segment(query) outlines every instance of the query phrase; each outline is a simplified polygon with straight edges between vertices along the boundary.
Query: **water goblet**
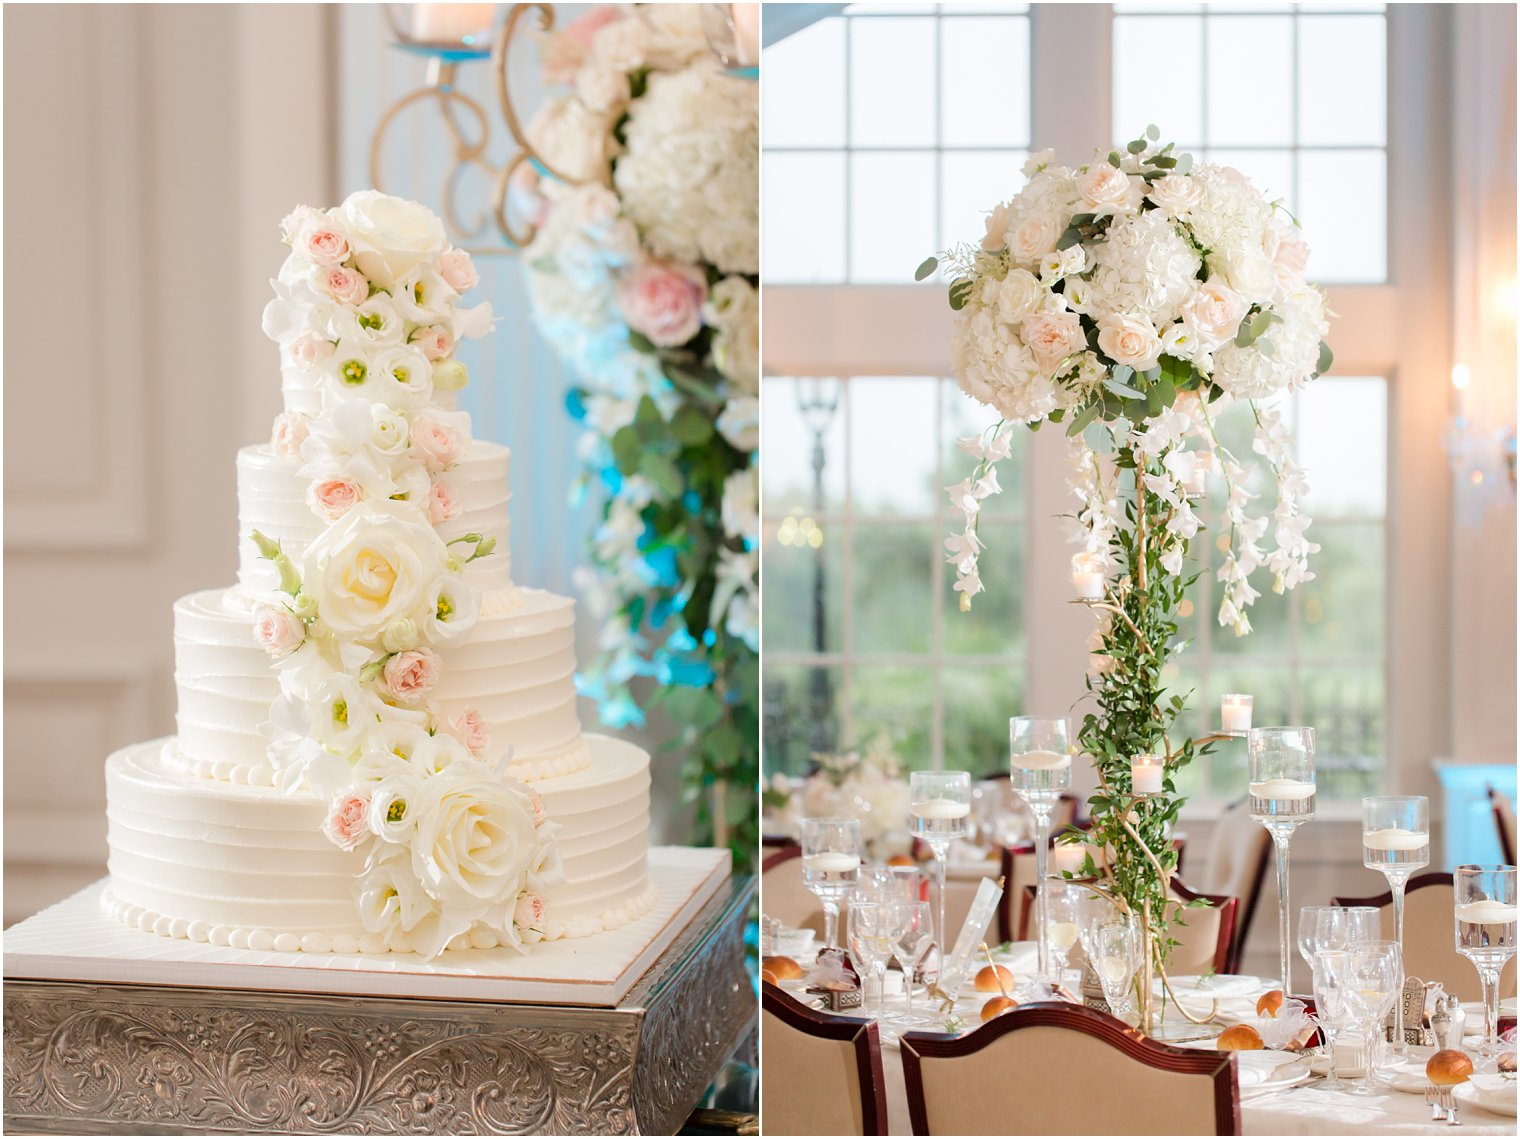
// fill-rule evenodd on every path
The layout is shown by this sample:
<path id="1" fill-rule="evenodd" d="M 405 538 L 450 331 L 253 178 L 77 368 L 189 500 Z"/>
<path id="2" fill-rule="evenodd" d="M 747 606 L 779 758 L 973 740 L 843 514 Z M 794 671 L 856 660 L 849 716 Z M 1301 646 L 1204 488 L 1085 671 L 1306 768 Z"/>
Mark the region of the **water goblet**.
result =
<path id="1" fill-rule="evenodd" d="M 1467 864 L 1456 867 L 1454 873 L 1454 914 L 1457 951 L 1471 961 L 1479 973 L 1483 991 L 1484 1031 L 1478 1050 L 1483 1056 L 1492 1056 L 1506 1049 L 1499 1039 L 1497 1028 L 1500 975 L 1508 960 L 1516 955 L 1517 931 L 1516 867 L 1508 865 L 1481 865 Z"/>
<path id="2" fill-rule="evenodd" d="M 1376 1059 L 1385 1021 L 1401 991 L 1404 977 L 1400 947 L 1394 941 L 1372 940 L 1353 943 L 1346 951 L 1346 997 L 1352 1017 L 1357 1021 L 1365 1044 L 1365 1060 L 1364 1073 L 1360 1080 L 1348 1090 L 1350 1094 L 1369 1096 L 1377 1093 L 1374 1087 Z"/>
<path id="3" fill-rule="evenodd" d="M 1324 1052 L 1329 1062 L 1325 1086 L 1329 1090 L 1343 1090 L 1344 1086 L 1336 1070 L 1335 1044 L 1351 1015 L 1346 996 L 1346 970 L 1347 950 L 1343 948 L 1317 951 L 1311 962 L 1316 1018 L 1325 1040 Z"/>
<path id="4" fill-rule="evenodd" d="M 858 974 L 863 978 L 870 974 L 876 984 L 877 1000 L 876 1018 L 881 1019 L 885 1014 L 884 981 L 887 963 L 891 958 L 895 944 L 888 905 L 875 902 L 855 902 L 849 908 L 846 925 L 849 952 Z"/>
<path id="5" fill-rule="evenodd" d="M 1070 950 L 1080 939 L 1078 904 L 1081 895 L 1087 892 L 1085 888 L 1063 880 L 1053 878 L 1042 884 L 1047 891 L 1045 935 L 1053 965 L 1053 980 L 1058 983 L 1063 982 Z"/>
<path id="6" fill-rule="evenodd" d="M 919 771 L 911 773 L 909 820 L 911 834 L 928 844 L 935 856 L 935 879 L 938 911 L 936 927 L 942 939 L 948 936 L 945 926 L 945 881 L 948 852 L 953 841 L 966 836 L 971 808 L 971 785 L 969 773 L 964 771 Z"/>
<path id="7" fill-rule="evenodd" d="M 858 882 L 862 848 L 859 820 L 843 818 L 804 818 L 801 822 L 803 876 L 805 884 L 819 899 L 825 914 L 824 949 L 837 946 L 839 906 Z"/>
<path id="8" fill-rule="evenodd" d="M 1308 727 L 1270 727 L 1250 730 L 1248 741 L 1249 812 L 1252 819 L 1268 829 L 1275 846 L 1279 908 L 1279 943 L 1282 990 L 1285 996 L 1292 995 L 1291 980 L 1289 878 L 1289 843 L 1296 827 L 1313 818 L 1315 811 L 1315 757 L 1314 730 Z"/>
<path id="9" fill-rule="evenodd" d="M 1138 931 L 1132 919 L 1127 916 L 1121 919 L 1101 922 L 1094 931 L 1092 961 L 1113 1015 L 1121 1020 L 1134 1010 L 1133 984 L 1139 956 Z"/>
<path id="10" fill-rule="evenodd" d="M 1392 895 L 1395 921 L 1395 939 L 1402 948 L 1404 941 L 1404 908 L 1406 884 L 1413 873 L 1430 863 L 1429 825 L 1429 800 L 1423 796 L 1373 796 L 1362 799 L 1364 866 L 1381 872 L 1388 881 Z M 1403 1003 L 1396 1001 L 1393 1053 L 1406 1055 L 1408 1048 L 1404 1036 Z"/>
<path id="11" fill-rule="evenodd" d="M 1045 886 L 1052 810 L 1061 793 L 1071 786 L 1071 764 L 1069 724 L 1067 718 L 1047 719 L 1014 716 L 1010 721 L 1010 786 L 1013 792 L 1025 800 L 1036 817 L 1036 914 L 1039 980 L 1050 982 L 1049 944 L 1045 936 Z"/>
<path id="12" fill-rule="evenodd" d="M 902 969 L 908 1006 L 906 1015 L 895 1019 L 904 1026 L 921 1026 L 939 1023 L 934 1018 L 915 1014 L 913 1006 L 913 982 L 917 969 L 935 941 L 931 907 L 926 901 L 892 903 L 892 924 L 894 936 L 894 953 Z"/>

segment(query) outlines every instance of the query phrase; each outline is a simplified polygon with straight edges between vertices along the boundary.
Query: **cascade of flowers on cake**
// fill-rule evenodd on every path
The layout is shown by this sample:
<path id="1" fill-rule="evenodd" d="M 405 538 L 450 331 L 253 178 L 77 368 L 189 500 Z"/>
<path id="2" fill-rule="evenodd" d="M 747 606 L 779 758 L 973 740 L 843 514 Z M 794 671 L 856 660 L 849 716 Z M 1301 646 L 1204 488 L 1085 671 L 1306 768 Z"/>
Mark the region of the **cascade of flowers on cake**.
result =
<path id="1" fill-rule="evenodd" d="M 424 206 L 365 190 L 331 211 L 299 206 L 281 225 L 289 249 L 264 316 L 264 331 L 281 345 L 286 405 L 272 428 L 275 453 L 302 459 L 308 506 L 326 527 L 296 560 L 282 551 L 279 534 L 252 533 L 252 539 L 278 572 L 278 590 L 254 607 L 254 633 L 278 669 L 280 694 L 263 729 L 278 784 L 287 794 L 308 789 L 330 803 L 322 832 L 331 843 L 364 856 L 353 894 L 366 930 L 430 957 L 481 929 L 516 948 L 541 939 L 545 915 L 541 892 L 561 876 L 556 831 L 536 793 L 504 772 L 512 749 L 496 742 L 474 707 L 447 715 L 431 697 L 443 670 L 439 648 L 467 639 L 481 611 L 478 591 L 464 576 L 465 566 L 494 553 L 495 538 L 474 532 L 446 541 L 437 528 L 455 517 L 461 505 L 449 472 L 470 444 L 469 416 L 451 408 L 468 372 L 454 354 L 459 342 L 491 331 L 490 305 L 464 306 L 460 298 L 479 280 L 467 252 L 449 246 L 440 220 Z"/>

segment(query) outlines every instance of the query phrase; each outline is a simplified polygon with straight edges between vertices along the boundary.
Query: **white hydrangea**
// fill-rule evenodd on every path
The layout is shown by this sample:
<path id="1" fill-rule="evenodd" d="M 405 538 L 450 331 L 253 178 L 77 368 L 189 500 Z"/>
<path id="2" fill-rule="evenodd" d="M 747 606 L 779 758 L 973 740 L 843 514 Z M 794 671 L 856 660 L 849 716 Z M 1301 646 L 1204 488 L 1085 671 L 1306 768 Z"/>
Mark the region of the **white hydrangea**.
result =
<path id="1" fill-rule="evenodd" d="M 1233 168 L 1201 163 L 1194 169 L 1192 177 L 1203 189 L 1201 201 L 1188 212 L 1188 222 L 1200 245 L 1222 257 L 1227 257 L 1231 251 L 1243 249 L 1261 250 L 1271 214 L 1270 207 L 1245 176 Z"/>
<path id="2" fill-rule="evenodd" d="M 1089 280 L 1086 307 L 1097 313 L 1144 313 L 1159 327 L 1171 323 L 1193 290 L 1202 261 L 1165 212 L 1155 210 L 1115 219 L 1108 228 L 1106 240 L 1095 244 L 1093 251 L 1094 268 Z"/>
<path id="3" fill-rule="evenodd" d="M 1006 420 L 1028 422 L 1041 418 L 1062 405 L 1062 393 L 1021 340 L 1014 325 L 1002 319 L 998 309 L 984 304 L 976 294 L 956 316 L 956 334 L 952 342 L 954 369 L 964 389 L 974 398 L 996 409 Z"/>
<path id="4" fill-rule="evenodd" d="M 627 216 L 635 223 L 654 255 L 690 262 L 707 261 L 726 274 L 758 273 L 758 93 L 756 84 L 725 75 L 714 64 L 703 63 L 679 73 L 651 73 L 648 92 L 631 105 L 625 133 L 627 153 L 616 164 L 615 181 Z"/>

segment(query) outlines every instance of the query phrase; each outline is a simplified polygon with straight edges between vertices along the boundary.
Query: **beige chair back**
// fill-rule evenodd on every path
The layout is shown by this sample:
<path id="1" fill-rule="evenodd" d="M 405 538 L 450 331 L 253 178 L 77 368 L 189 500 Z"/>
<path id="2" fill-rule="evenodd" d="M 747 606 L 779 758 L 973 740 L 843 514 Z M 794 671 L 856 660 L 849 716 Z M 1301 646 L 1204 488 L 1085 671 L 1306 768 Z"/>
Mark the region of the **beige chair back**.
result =
<path id="1" fill-rule="evenodd" d="M 818 898 L 803 883 L 800 846 L 789 846 L 767 854 L 762 863 L 761 880 L 761 906 L 765 915 L 780 921 L 789 928 L 810 928 L 821 938 L 824 930 L 824 913 Z"/>
<path id="2" fill-rule="evenodd" d="M 1203 887 L 1208 893 L 1237 897 L 1239 906 L 1231 953 L 1232 959 L 1237 961 L 1255 913 L 1271 855 L 1271 838 L 1268 831 L 1250 819 L 1247 800 L 1242 800 L 1224 809 L 1216 822 L 1210 845 L 1207 874 Z"/>
<path id="3" fill-rule="evenodd" d="M 909 1032 L 900 1043 L 914 1135 L 1204 1135 L 1240 1133 L 1238 1092 L 1230 1055 L 1209 1050 L 1174 1049 L 1137 1035 L 1110 1016 L 1075 1004 L 1031 1004 L 997 1018 L 963 1038 Z"/>
<path id="4" fill-rule="evenodd" d="M 774 985 L 762 985 L 761 1067 L 767 1090 L 762 1107 L 762 1129 L 769 1135 L 885 1135 L 888 1131 L 878 1032 L 875 1022 L 822 1014 L 802 1005 Z"/>
<path id="5" fill-rule="evenodd" d="M 1428 873 L 1413 877 L 1406 887 L 1404 957 L 1406 975 L 1426 981 L 1440 981 L 1447 993 L 1455 993 L 1462 1001 L 1479 1001 L 1483 997 L 1477 971 L 1471 962 L 1455 951 L 1453 875 L 1444 873 Z M 1333 899 L 1333 904 L 1349 906 L 1378 906 L 1381 910 L 1381 934 L 1385 939 L 1394 940 L 1395 928 L 1391 892 L 1369 897 Z M 1516 996 L 1516 960 L 1512 957 L 1501 974 L 1500 997 Z"/>

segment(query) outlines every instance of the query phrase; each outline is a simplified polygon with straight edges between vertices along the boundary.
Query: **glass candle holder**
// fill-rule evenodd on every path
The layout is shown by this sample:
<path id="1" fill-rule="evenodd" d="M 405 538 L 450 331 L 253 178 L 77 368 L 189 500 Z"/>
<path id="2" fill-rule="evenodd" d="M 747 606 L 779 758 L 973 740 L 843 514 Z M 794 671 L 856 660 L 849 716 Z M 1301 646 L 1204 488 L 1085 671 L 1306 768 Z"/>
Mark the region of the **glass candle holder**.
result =
<path id="1" fill-rule="evenodd" d="M 801 820 L 801 840 L 804 884 L 819 898 L 825 913 L 824 948 L 837 947 L 839 907 L 859 881 L 862 846 L 859 820 L 846 818 L 805 819 Z"/>
<path id="2" fill-rule="evenodd" d="M 1279 940 L 1282 989 L 1285 996 L 1292 994 L 1291 981 L 1289 874 L 1289 845 L 1294 830 L 1314 816 L 1316 788 L 1314 729 L 1307 727 L 1271 727 L 1252 729 L 1248 737 L 1248 777 L 1249 809 L 1252 819 L 1267 828 L 1273 839 L 1276 855 L 1279 902 Z"/>
<path id="3" fill-rule="evenodd" d="M 1395 916 L 1395 939 L 1402 953 L 1404 943 L 1404 905 L 1406 884 L 1414 872 L 1428 865 L 1430 860 L 1429 801 L 1425 796 L 1373 796 L 1362 799 L 1364 866 L 1382 873 L 1389 883 Z M 1395 1003 L 1395 1029 L 1393 1052 L 1401 1055 L 1407 1053 L 1408 1046 L 1404 1036 L 1403 1001 Z"/>
<path id="4" fill-rule="evenodd" d="M 1046 875 L 1052 809 L 1061 792 L 1071 787 L 1070 729 L 1067 718 L 1046 719 L 1013 716 L 1010 720 L 1010 788 L 1028 803 L 1036 818 L 1036 912 L 1039 970 L 1039 979 L 1048 983 L 1051 979 L 1046 923 L 1044 879 Z"/>
<path id="5" fill-rule="evenodd" d="M 1132 757 L 1131 768 L 1132 793 L 1138 796 L 1160 795 L 1163 791 L 1164 767 L 1164 757 L 1158 755 L 1140 754 Z"/>
<path id="6" fill-rule="evenodd" d="M 1087 552 L 1075 554 L 1071 561 L 1071 574 L 1076 597 L 1080 600 L 1102 600 L 1106 593 L 1106 586 L 1103 560 L 1097 555 Z"/>
<path id="7" fill-rule="evenodd" d="M 1223 733 L 1242 734 L 1248 732 L 1251 727 L 1254 700 L 1251 694 L 1231 694 L 1221 696 L 1221 726 Z"/>
<path id="8" fill-rule="evenodd" d="M 967 836 L 971 811 L 971 782 L 969 773 L 964 771 L 917 771 L 910 775 L 909 828 L 912 834 L 929 845 L 935 856 L 935 875 L 938 921 L 936 926 L 941 942 L 941 954 L 949 950 L 948 932 L 945 928 L 945 879 L 948 854 L 952 842 Z"/>
<path id="9" fill-rule="evenodd" d="M 1500 975 L 1508 960 L 1516 955 L 1517 943 L 1517 871 L 1515 866 L 1466 864 L 1456 867 L 1454 873 L 1454 920 L 1457 952 L 1471 960 L 1479 973 L 1483 991 L 1484 1029 L 1479 1051 L 1487 1056 L 1505 1050 L 1497 1031 Z"/>

